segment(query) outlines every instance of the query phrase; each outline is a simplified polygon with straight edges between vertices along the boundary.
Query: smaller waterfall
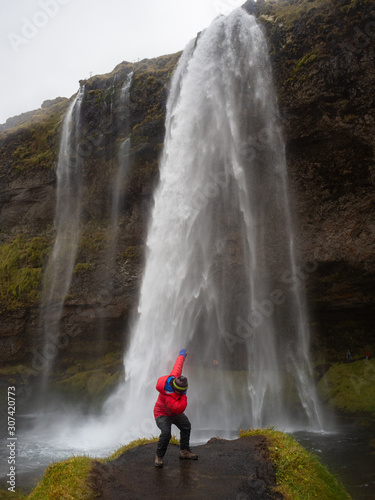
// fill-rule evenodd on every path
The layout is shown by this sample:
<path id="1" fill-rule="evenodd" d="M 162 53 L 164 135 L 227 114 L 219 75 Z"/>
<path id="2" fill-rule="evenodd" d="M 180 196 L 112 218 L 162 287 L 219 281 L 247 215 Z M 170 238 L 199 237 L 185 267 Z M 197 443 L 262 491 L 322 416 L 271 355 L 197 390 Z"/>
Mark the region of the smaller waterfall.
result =
<path id="1" fill-rule="evenodd" d="M 55 220 L 56 236 L 52 252 L 50 256 L 44 278 L 42 300 L 42 321 L 44 332 L 44 345 L 42 354 L 44 373 L 44 387 L 47 380 L 55 358 L 59 348 L 64 347 L 65 339 L 60 337 L 59 327 L 65 299 L 70 287 L 79 240 L 79 227 L 81 208 L 82 178 L 82 158 L 77 152 L 81 135 L 81 108 L 85 93 L 85 88 L 83 85 L 72 103 L 64 119 L 56 174 L 57 178 L 57 195 Z"/>
<path id="2" fill-rule="evenodd" d="M 64 303 L 71 284 L 80 237 L 80 224 L 85 161 L 90 162 L 97 145 L 105 147 L 103 133 L 97 139 L 94 133 L 100 129 L 100 125 L 87 137 L 86 124 L 82 123 L 82 103 L 84 99 L 86 87 L 82 86 L 64 118 L 57 170 L 57 193 L 55 223 L 56 236 L 52 252 L 45 273 L 43 285 L 41 321 L 44 331 L 44 345 L 42 350 L 37 352 L 38 362 L 42 364 L 44 374 L 42 392 L 46 391 L 48 378 L 59 349 L 64 349 L 70 342 L 66 332 L 61 333 L 61 321 Z M 129 167 L 130 139 L 127 138 L 130 128 L 130 90 L 133 72 L 126 75 L 122 87 L 118 85 L 118 74 L 114 77 L 110 88 L 106 91 L 110 97 L 109 109 L 104 110 L 109 114 L 110 127 L 123 139 L 119 144 L 117 158 L 113 163 L 117 168 L 108 185 L 110 204 L 108 215 L 109 220 L 108 233 L 108 243 L 101 272 L 104 272 L 101 278 L 102 288 L 97 290 L 103 307 L 112 293 L 112 285 L 115 275 L 115 259 L 119 233 L 119 219 L 123 206 L 124 185 Z M 105 310 L 98 306 L 96 314 L 99 320 L 99 331 L 96 339 L 97 353 L 100 357 L 106 347 L 103 343 L 106 339 Z"/>
<path id="3" fill-rule="evenodd" d="M 118 171 L 113 183 L 112 190 L 112 198 L 111 221 L 111 230 L 112 236 L 111 240 L 115 241 L 118 230 L 119 216 L 123 207 L 123 194 L 124 182 L 129 169 L 130 143 L 130 137 L 122 141 L 119 147 L 118 158 Z"/>
<path id="4" fill-rule="evenodd" d="M 127 76 L 121 89 L 120 96 L 120 102 L 122 106 L 128 106 L 130 101 L 130 88 L 133 80 L 134 72 L 135 71 L 131 71 Z M 129 112 L 127 112 L 127 116 L 129 119 Z"/>
<path id="5" fill-rule="evenodd" d="M 96 344 L 97 354 L 99 358 L 106 352 L 108 337 L 108 325 L 106 319 L 105 306 L 116 300 L 115 296 L 118 285 L 118 273 L 116 267 L 116 257 L 119 249 L 120 223 L 125 200 L 124 195 L 127 177 L 131 165 L 130 152 L 131 140 L 128 136 L 130 131 L 130 90 L 133 79 L 133 70 L 126 77 L 121 89 L 112 92 L 110 108 L 111 112 L 111 122 L 116 124 L 117 154 L 111 162 L 112 172 L 109 184 L 110 208 L 107 235 L 107 247 L 101 269 L 100 307 L 97 312 L 99 319 L 99 329 Z"/>
<path id="6" fill-rule="evenodd" d="M 111 200 L 109 225 L 108 230 L 108 245 L 105 257 L 105 276 L 103 282 L 103 290 L 105 295 L 110 294 L 112 288 L 111 283 L 116 272 L 115 265 L 116 250 L 118 245 L 120 216 L 124 207 L 124 192 L 126 183 L 126 179 L 130 168 L 130 137 L 128 137 L 130 129 L 130 89 L 133 79 L 133 72 L 131 71 L 126 77 L 123 85 L 120 90 L 117 105 L 117 112 L 121 114 L 121 126 L 117 133 L 119 137 L 126 137 L 118 143 L 116 162 L 112 162 L 117 166 L 113 169 L 112 177 L 109 187 Z M 116 96 L 113 93 L 111 105 L 111 111 L 113 109 Z M 102 338 L 104 335 L 104 327 L 102 324 Z M 114 115 L 111 119 L 114 120 Z"/>
<path id="7" fill-rule="evenodd" d="M 119 215 L 123 207 L 123 199 L 122 199 L 124 184 L 129 168 L 130 138 L 127 138 L 122 141 L 119 147 L 118 155 L 117 159 L 118 163 L 118 168 L 117 175 L 114 177 L 112 185 L 112 205 L 111 216 L 112 240 L 114 240 L 117 233 Z M 130 126 L 129 125 L 130 111 L 129 113 L 130 92 L 133 76 L 133 72 L 130 72 L 126 79 L 124 84 L 120 92 L 120 107 L 122 111 L 123 118 L 125 125 L 123 132 L 125 136 L 128 135 Z"/>

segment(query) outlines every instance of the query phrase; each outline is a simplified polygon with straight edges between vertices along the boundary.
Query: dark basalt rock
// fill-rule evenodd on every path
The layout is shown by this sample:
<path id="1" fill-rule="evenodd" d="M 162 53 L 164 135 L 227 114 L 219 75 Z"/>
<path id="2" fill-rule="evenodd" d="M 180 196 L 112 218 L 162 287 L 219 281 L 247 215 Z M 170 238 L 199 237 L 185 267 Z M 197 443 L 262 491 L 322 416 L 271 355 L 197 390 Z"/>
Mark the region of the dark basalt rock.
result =
<path id="1" fill-rule="evenodd" d="M 193 500 L 213 498 L 220 500 L 231 498 L 258 500 L 283 499 L 282 495 L 272 490 L 276 485 L 273 463 L 269 457 L 266 438 L 262 436 L 252 436 L 231 441 L 215 438 L 211 439 L 207 444 L 195 447 L 193 451 L 199 456 L 198 461 L 178 460 L 179 448 L 175 445 L 169 445 L 164 461 L 164 468 L 156 469 L 153 464 L 157 444 L 147 444 L 128 450 L 116 460 L 106 463 L 95 462 L 89 481 L 98 499 L 107 500 L 115 500 L 122 498 L 137 500 L 149 499 L 186 498 Z"/>
<path id="2" fill-rule="evenodd" d="M 259 15 L 259 7 L 255 1 L 253 0 L 247 0 L 247 2 L 242 6 L 248 13 L 252 15 L 257 16 Z"/>

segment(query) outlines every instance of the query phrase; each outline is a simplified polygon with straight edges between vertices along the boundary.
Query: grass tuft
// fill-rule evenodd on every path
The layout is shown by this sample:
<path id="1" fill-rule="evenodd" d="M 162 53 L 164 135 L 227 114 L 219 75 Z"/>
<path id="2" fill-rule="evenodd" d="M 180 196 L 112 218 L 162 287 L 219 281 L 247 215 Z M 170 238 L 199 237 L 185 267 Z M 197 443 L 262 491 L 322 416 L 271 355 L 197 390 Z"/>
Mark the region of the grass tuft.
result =
<path id="1" fill-rule="evenodd" d="M 92 462 L 92 458 L 82 456 L 80 457 L 75 457 L 50 465 L 45 472 L 42 479 L 28 497 L 28 500 L 89 500 L 94 498 L 93 493 L 87 482 L 88 476 L 91 470 Z"/>
<path id="2" fill-rule="evenodd" d="M 22 492 L 18 490 L 15 490 L 15 492 L 6 490 L 0 489 L 0 500 L 26 500 L 27 498 L 27 494 Z"/>
<path id="3" fill-rule="evenodd" d="M 240 432 L 240 437 L 259 435 L 265 435 L 269 443 L 269 450 L 271 458 L 274 462 L 276 475 L 277 491 L 281 493 L 286 500 L 308 500 L 312 499 L 325 500 L 350 500 L 350 496 L 344 489 L 342 485 L 338 479 L 330 473 L 326 467 L 320 463 L 319 459 L 305 449 L 291 436 L 282 432 L 274 430 L 272 427 L 267 429 L 254 429 L 244 430 Z"/>
<path id="4" fill-rule="evenodd" d="M 159 438 L 157 437 L 154 437 L 150 438 L 142 438 L 135 440 L 128 444 L 121 447 L 114 452 L 107 458 L 102 461 L 104 462 L 108 462 L 116 459 L 119 457 L 128 450 L 141 445 L 152 443 L 157 443 Z M 173 435 L 170 441 L 170 444 L 179 445 L 180 441 Z"/>

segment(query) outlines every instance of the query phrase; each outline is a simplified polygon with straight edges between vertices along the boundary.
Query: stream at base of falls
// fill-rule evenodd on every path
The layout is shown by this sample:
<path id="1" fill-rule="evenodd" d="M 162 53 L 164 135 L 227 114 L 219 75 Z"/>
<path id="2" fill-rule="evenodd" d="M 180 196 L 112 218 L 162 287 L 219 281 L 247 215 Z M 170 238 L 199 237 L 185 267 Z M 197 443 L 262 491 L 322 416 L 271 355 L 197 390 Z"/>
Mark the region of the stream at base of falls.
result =
<path id="1" fill-rule="evenodd" d="M 366 418 L 344 417 L 341 416 L 337 423 L 335 432 L 329 433 L 309 433 L 301 431 L 293 434 L 296 439 L 308 450 L 314 453 L 328 467 L 329 471 L 339 477 L 353 500 L 375 499 L 375 449 L 374 445 L 375 431 L 375 420 Z"/>
<path id="2" fill-rule="evenodd" d="M 364 500 L 375 499 L 375 447 L 369 443 L 375 439 L 375 421 L 365 417 L 345 417 L 341 416 L 336 419 L 335 432 L 310 432 L 302 431 L 292 432 L 293 436 L 307 449 L 317 455 L 330 471 L 339 477 L 354 500 Z M 36 416 L 31 415 L 17 416 L 18 429 L 16 446 L 17 450 L 16 467 L 16 488 L 30 491 L 42 476 L 48 464 L 62 460 L 75 455 L 87 455 L 91 457 L 106 457 L 113 452 L 114 448 L 98 447 L 84 443 L 74 443 L 65 438 L 63 434 L 54 437 L 47 429 L 42 435 L 29 432 L 34 425 Z M 214 436 L 218 436 L 227 439 L 236 439 L 238 431 L 225 432 L 218 429 L 206 430 L 194 429 L 193 425 L 192 434 L 192 446 L 204 443 Z M 2 438 L 0 453 L 0 487 L 5 489 L 7 479 L 6 475 L 9 471 L 8 459 L 9 455 L 7 445 L 10 441 Z M 153 467 L 153 457 L 150 456 L 150 467 Z M 155 436 L 159 433 L 155 425 Z M 77 426 L 81 419 L 77 416 Z"/>

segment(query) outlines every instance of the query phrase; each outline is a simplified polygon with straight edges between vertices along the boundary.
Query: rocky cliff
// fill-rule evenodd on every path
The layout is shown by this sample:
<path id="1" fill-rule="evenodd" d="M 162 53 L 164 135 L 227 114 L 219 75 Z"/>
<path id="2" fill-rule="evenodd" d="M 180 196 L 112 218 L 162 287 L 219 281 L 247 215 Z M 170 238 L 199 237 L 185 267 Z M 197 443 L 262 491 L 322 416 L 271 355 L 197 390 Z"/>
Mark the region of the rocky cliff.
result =
<path id="1" fill-rule="evenodd" d="M 306 289 L 311 316 L 314 352 L 318 358 L 321 351 L 333 359 L 341 357 L 348 348 L 359 355 L 374 345 L 375 335 L 372 329 L 372 314 L 374 310 L 375 247 L 374 182 L 375 113 L 374 108 L 375 69 L 374 62 L 375 10 L 371 1 L 361 0 L 271 0 L 245 3 L 245 9 L 257 16 L 267 33 L 285 138 L 290 189 L 301 266 L 298 275 L 285 277 L 281 286 L 299 286 Z M 145 237 L 163 142 L 165 110 L 168 84 L 180 54 L 132 63 L 121 63 L 111 74 L 94 77 L 79 83 L 86 86 L 85 100 L 82 106 L 83 131 L 79 151 L 85 166 L 81 235 L 71 289 L 64 306 L 61 328 L 68 340 L 58 354 L 59 368 L 103 358 L 104 354 L 121 352 L 126 338 L 127 326 L 135 313 L 145 250 Z M 40 322 L 40 301 L 43 272 L 55 237 L 54 218 L 56 195 L 56 168 L 63 118 L 71 100 L 58 99 L 29 116 L 9 121 L 0 133 L 0 360 L 5 364 L 32 366 L 32 374 L 38 375 L 37 353 L 43 338 Z M 109 281 L 104 258 L 109 247 L 108 227 L 110 216 L 110 180 L 117 167 L 120 142 L 130 136 L 130 169 L 122 191 L 123 201 L 115 276 Z M 123 111 L 117 99 L 125 78 L 132 70 L 133 74 L 129 107 L 129 123 L 124 124 Z"/>
<path id="2" fill-rule="evenodd" d="M 374 305 L 375 237 L 374 188 L 375 170 L 374 157 L 375 135 L 374 95 L 375 81 L 374 53 L 375 41 L 375 11 L 373 3 L 365 0 L 353 1 L 340 0 L 324 1 L 317 0 L 310 2 L 258 2 L 258 16 L 268 32 L 281 114 L 284 125 L 292 204 L 296 215 L 297 234 L 302 260 L 314 263 L 312 272 L 304 273 L 311 314 L 316 349 L 332 350 L 331 355 L 343 356 L 345 349 L 352 349 L 363 358 L 366 347 L 373 349 L 375 339 L 372 324 Z"/>

